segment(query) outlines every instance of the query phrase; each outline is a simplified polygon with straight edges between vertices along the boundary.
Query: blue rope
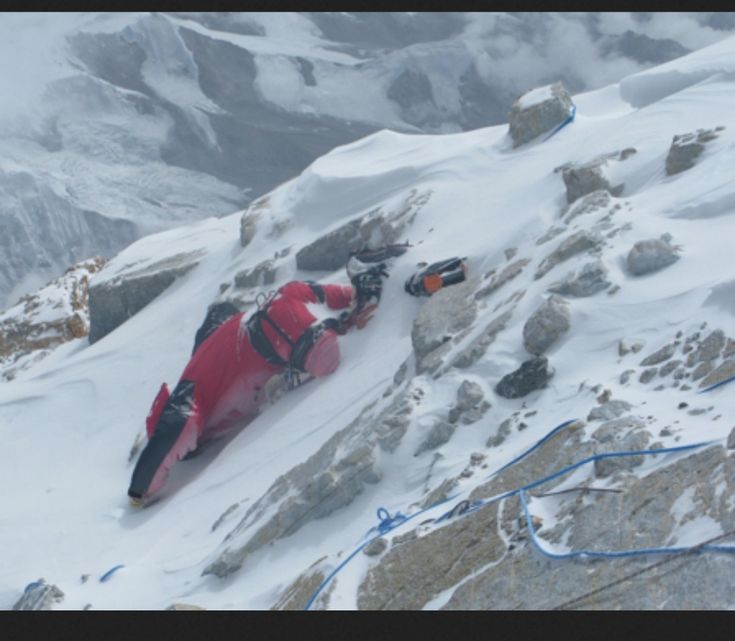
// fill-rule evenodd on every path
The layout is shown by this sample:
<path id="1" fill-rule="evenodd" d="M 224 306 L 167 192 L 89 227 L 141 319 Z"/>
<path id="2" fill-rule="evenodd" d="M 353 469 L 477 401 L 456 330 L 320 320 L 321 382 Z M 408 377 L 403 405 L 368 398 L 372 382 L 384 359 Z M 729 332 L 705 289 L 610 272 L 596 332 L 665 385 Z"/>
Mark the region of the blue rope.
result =
<path id="1" fill-rule="evenodd" d="M 613 452 L 593 455 L 540 479 L 493 497 L 468 504 L 468 508 L 457 515 L 463 516 L 490 504 L 518 494 L 521 500 L 534 544 L 544 553 L 546 553 L 535 538 L 535 534 L 525 500 L 524 492 L 563 475 L 588 463 L 609 458 L 618 458 L 634 456 L 655 455 L 693 450 L 715 443 L 717 441 L 706 441 L 688 445 L 648 450 Z M 335 575 L 367 545 L 373 540 L 425 512 L 456 497 L 450 497 L 407 517 L 399 512 L 392 517 L 385 508 L 378 508 L 379 525 L 371 529 L 368 534 L 376 529 L 380 532 L 359 546 L 324 579 L 307 603 L 305 610 L 309 609 L 317 597 Z M 668 554 L 677 553 L 691 548 L 648 548 L 648 549 L 614 552 L 598 552 L 585 550 L 566 553 L 554 558 L 571 558 L 583 556 L 612 558 L 650 554 Z M 707 545 L 702 547 L 702 551 L 735 552 L 735 547 Z M 542 441 L 546 440 L 565 427 L 575 421 L 571 420 L 562 424 L 550 432 Z M 453 515 L 454 508 L 438 518 L 434 523 L 438 523 Z M 515 459 L 516 462 L 526 456 L 538 446 L 538 444 Z M 500 469 L 508 469 L 507 465 Z"/>
<path id="2" fill-rule="evenodd" d="M 576 113 L 576 105 L 572 104 L 572 108 L 568 117 L 563 121 L 545 138 L 544 137 L 544 142 L 548 140 L 557 133 L 564 127 L 573 121 L 575 117 Z"/>
<path id="3" fill-rule="evenodd" d="M 100 582 L 105 582 L 118 570 L 125 567 L 123 564 L 118 564 L 113 567 L 102 575 L 99 579 Z"/>

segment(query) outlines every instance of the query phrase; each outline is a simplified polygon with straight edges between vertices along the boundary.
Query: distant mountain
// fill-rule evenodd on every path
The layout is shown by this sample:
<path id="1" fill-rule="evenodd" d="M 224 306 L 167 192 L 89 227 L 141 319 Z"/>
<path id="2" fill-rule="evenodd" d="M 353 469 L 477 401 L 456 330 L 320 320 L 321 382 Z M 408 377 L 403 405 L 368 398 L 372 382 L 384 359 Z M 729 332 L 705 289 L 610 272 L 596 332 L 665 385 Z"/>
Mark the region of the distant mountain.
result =
<path id="1" fill-rule="evenodd" d="M 0 309 L 83 258 L 98 254 L 111 256 L 139 236 L 194 220 L 230 213 L 297 174 L 322 153 L 385 127 L 402 132 L 449 133 L 505 122 L 511 102 L 531 86 L 561 79 L 573 93 L 595 88 L 652 64 L 664 62 L 724 36 L 734 29 L 732 14 L 396 13 L 305 13 L 221 13 L 5 14 L 0 29 L 0 89 L 4 98 L 0 114 L 0 247 Z"/>

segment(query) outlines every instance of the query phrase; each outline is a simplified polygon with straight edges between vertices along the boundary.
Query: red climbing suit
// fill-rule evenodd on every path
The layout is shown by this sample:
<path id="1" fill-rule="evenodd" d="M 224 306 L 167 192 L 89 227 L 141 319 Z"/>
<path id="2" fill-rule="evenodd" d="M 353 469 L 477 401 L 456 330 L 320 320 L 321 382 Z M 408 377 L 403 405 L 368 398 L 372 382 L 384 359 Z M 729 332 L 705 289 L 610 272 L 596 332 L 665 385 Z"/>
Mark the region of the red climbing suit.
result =
<path id="1" fill-rule="evenodd" d="M 179 383 L 169 399 L 167 386 L 162 386 L 146 421 L 149 441 L 134 471 L 129 492 L 130 496 L 146 498 L 161 489 L 172 465 L 201 443 L 247 420 L 253 419 L 266 399 L 265 386 L 271 377 L 283 371 L 285 367 L 268 362 L 251 344 L 244 313 L 236 313 L 209 335 L 198 347 L 182 373 Z M 268 316 L 294 342 L 317 320 L 306 304 L 322 302 L 332 310 L 344 309 L 354 302 L 354 289 L 348 285 L 318 285 L 295 281 L 282 286 L 268 309 Z M 327 329 L 310 352 L 306 362 L 306 370 L 317 377 L 328 374 L 338 367 L 339 357 L 336 332 Z M 260 325 L 271 346 L 284 361 L 289 361 L 292 346 L 267 322 Z"/>

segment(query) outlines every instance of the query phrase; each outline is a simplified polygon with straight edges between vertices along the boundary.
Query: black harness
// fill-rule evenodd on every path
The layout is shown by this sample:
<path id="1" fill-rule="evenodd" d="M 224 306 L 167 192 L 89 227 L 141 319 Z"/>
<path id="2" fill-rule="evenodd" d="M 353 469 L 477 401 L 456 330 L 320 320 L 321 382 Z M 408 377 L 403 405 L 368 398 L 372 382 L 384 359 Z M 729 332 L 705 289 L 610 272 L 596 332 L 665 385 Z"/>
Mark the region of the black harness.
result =
<path id="1" fill-rule="evenodd" d="M 330 318 L 310 326 L 294 341 L 288 335 L 268 314 L 268 310 L 276 297 L 276 291 L 266 295 L 261 293 L 256 299 L 258 309 L 246 323 L 251 343 L 256 352 L 264 358 L 268 363 L 286 368 L 287 377 L 294 380 L 295 384 L 299 384 L 299 373 L 305 373 L 304 365 L 307 354 L 326 329 L 337 329 L 340 321 Z M 270 325 L 276 333 L 290 345 L 291 351 L 288 361 L 282 358 L 277 352 L 263 330 L 263 323 Z M 316 283 L 306 281 L 321 303 L 325 302 L 325 294 L 323 288 Z"/>

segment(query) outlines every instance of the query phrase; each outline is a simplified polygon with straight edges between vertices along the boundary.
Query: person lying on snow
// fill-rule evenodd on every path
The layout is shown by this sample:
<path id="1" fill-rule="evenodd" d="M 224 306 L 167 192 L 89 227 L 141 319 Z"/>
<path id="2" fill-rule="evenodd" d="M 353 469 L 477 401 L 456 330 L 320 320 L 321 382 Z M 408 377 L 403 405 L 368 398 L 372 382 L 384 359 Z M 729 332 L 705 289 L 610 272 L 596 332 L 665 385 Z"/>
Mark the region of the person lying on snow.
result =
<path id="1" fill-rule="evenodd" d="M 384 264 L 378 264 L 352 276 L 352 285 L 320 284 L 310 281 L 292 281 L 282 287 L 249 318 L 230 303 L 221 303 L 211 308 L 202 326 L 197 332 L 192 356 L 170 397 L 167 386 L 163 384 L 146 420 L 148 442 L 135 466 L 128 491 L 131 504 L 141 507 L 162 488 L 172 466 L 203 443 L 256 416 L 268 397 L 265 386 L 274 376 L 285 374 L 292 383 L 301 373 L 320 378 L 334 372 L 339 363 L 338 335 L 343 334 L 352 326 L 362 328 L 374 312 L 382 292 L 382 276 L 387 276 Z M 306 305 L 320 303 L 332 310 L 346 310 L 338 317 L 318 321 Z"/>

